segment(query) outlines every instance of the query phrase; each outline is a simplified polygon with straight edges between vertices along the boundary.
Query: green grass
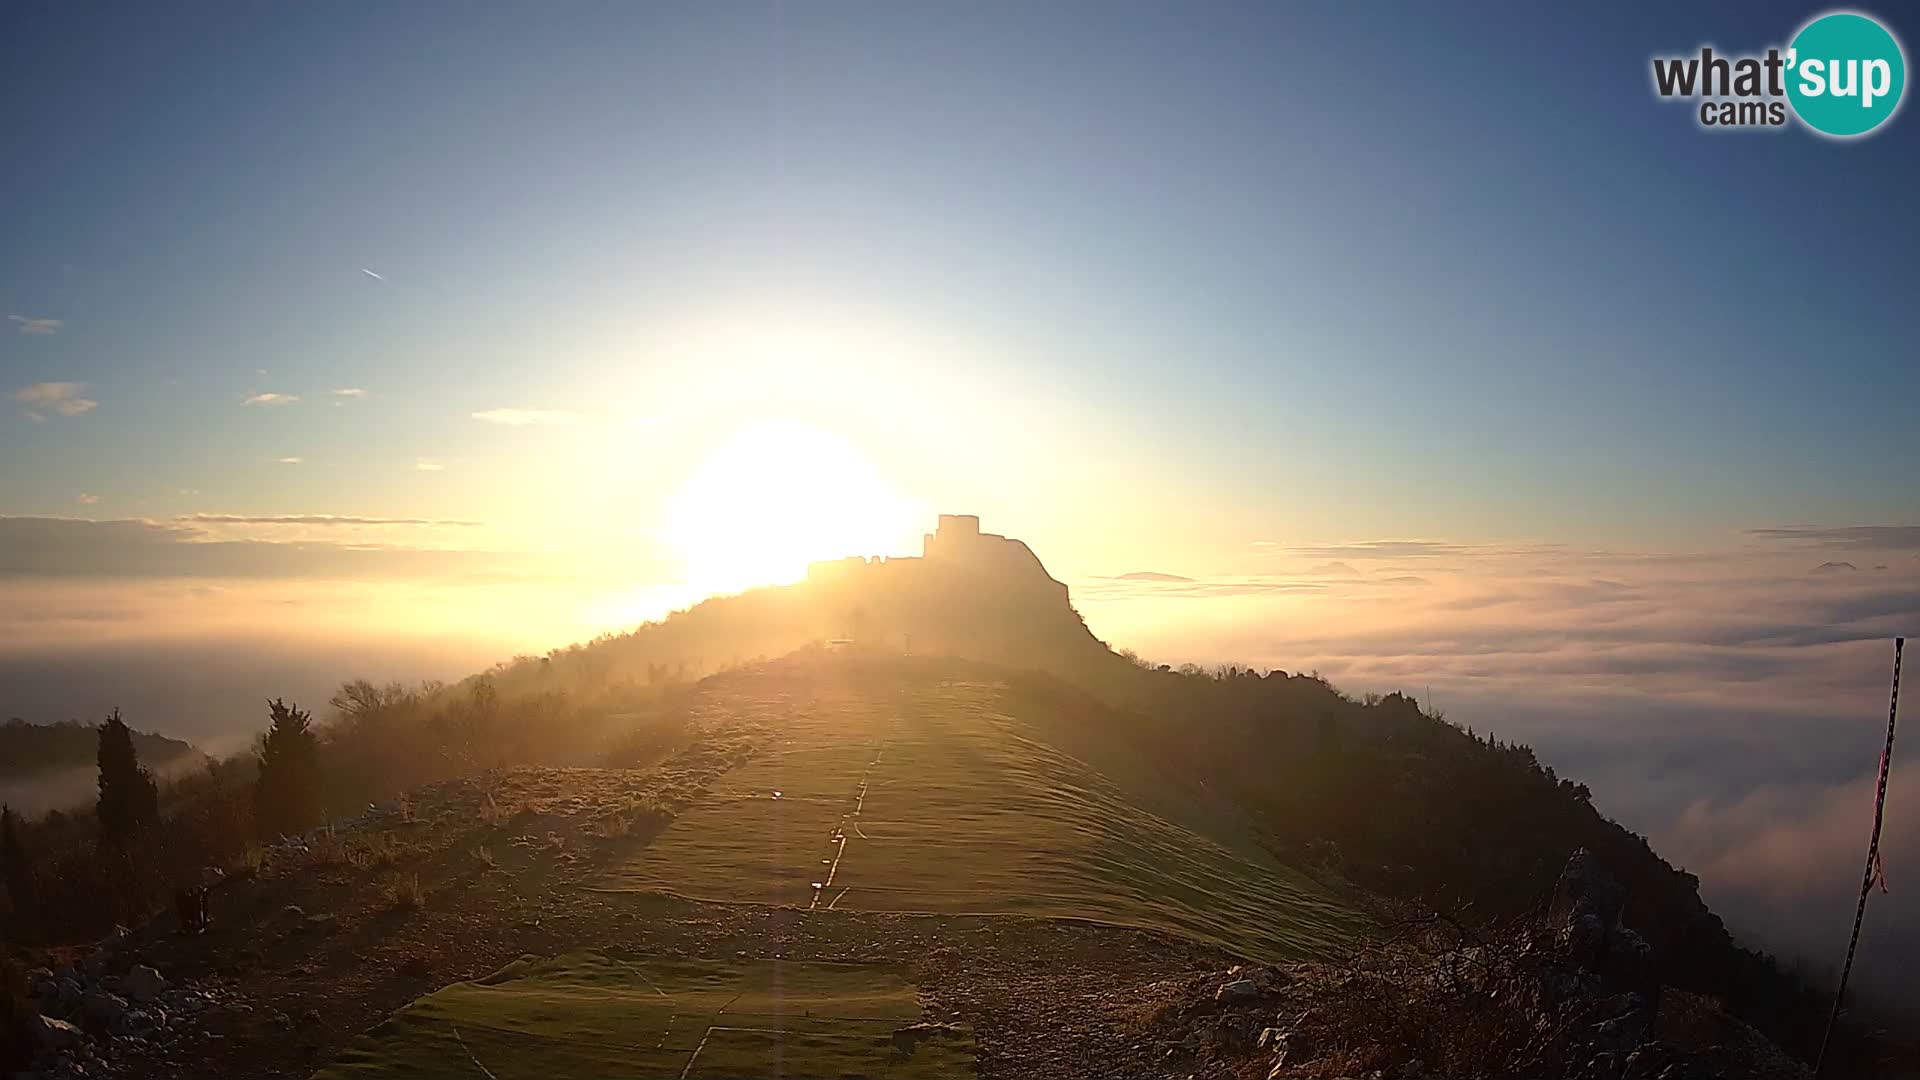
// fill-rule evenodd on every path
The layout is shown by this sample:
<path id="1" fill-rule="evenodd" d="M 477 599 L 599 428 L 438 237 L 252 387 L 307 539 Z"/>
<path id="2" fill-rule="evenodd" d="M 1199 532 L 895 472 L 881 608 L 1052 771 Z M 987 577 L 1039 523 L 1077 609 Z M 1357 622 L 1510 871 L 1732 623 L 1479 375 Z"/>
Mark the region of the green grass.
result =
<path id="1" fill-rule="evenodd" d="M 723 961 L 659 959 L 629 961 L 589 952 L 542 960 L 524 959 L 481 981 L 454 984 L 418 1000 L 351 1044 L 333 1064 L 315 1075 L 328 1079 L 491 1075 L 499 1080 L 704 1078 L 774 1076 L 805 1080 L 858 1076 L 905 1080 L 941 1080 L 974 1076 L 974 1041 L 964 1030 L 916 1043 L 909 1054 L 895 1042 L 895 1033 L 922 1020 L 915 990 L 898 972 L 880 966 L 759 960 Z"/>
<path id="2" fill-rule="evenodd" d="M 1321 885 L 1272 859 L 1224 825 L 1206 833 L 1156 814 L 1089 765 L 1039 740 L 1004 687 L 984 682 L 926 681 L 897 688 L 820 695 L 782 716 L 770 751 L 728 774 L 723 782 L 608 880 L 611 888 L 656 889 L 698 898 L 863 910 L 1023 914 L 1087 919 L 1166 930 L 1219 944 L 1250 958 L 1291 959 L 1327 955 L 1351 939 L 1360 921 Z"/>

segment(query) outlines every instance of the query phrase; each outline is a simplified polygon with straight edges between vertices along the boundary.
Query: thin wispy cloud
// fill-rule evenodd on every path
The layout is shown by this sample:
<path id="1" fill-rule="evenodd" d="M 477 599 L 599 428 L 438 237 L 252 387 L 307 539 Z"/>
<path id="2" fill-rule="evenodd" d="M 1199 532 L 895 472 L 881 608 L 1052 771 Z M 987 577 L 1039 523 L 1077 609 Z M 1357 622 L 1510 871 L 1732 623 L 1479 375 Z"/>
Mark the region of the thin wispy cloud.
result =
<path id="1" fill-rule="evenodd" d="M 445 470 L 445 465 L 439 462 L 426 459 L 421 459 L 414 463 L 413 468 L 415 471 L 430 472 L 440 472 Z"/>
<path id="2" fill-rule="evenodd" d="M 290 522 L 283 534 L 277 526 L 263 526 L 252 536 L 223 536 L 221 523 L 174 520 L 20 517 L 0 514 L 0 587 L 23 578 L 272 579 L 335 583 L 342 581 L 419 581 L 457 572 L 518 577 L 547 572 L 519 555 L 420 545 L 403 541 L 372 543 L 353 528 L 306 530 Z M 332 535 L 316 538 L 314 530 Z"/>
<path id="3" fill-rule="evenodd" d="M 360 270 L 364 275 L 375 280 L 384 282 L 386 279 L 383 275 L 367 267 L 362 266 Z"/>
<path id="4" fill-rule="evenodd" d="M 516 427 L 533 426 L 561 426 L 579 423 L 582 418 L 579 414 L 568 410 L 505 407 L 471 413 L 472 419 L 499 425 Z"/>
<path id="5" fill-rule="evenodd" d="M 1290 553 L 1304 557 L 1327 559 L 1384 559 L 1417 558 L 1456 555 L 1468 552 L 1468 548 L 1460 545 L 1430 541 L 1373 541 L 1367 542 L 1335 545 L 1292 547 L 1287 549 Z M 1256 542 L 1255 546 L 1264 547 L 1281 546 L 1271 542 Z"/>
<path id="6" fill-rule="evenodd" d="M 368 391 L 363 388 L 355 387 L 333 389 L 329 395 L 338 398 L 364 398 L 368 396 Z"/>
<path id="7" fill-rule="evenodd" d="M 176 517 L 174 521 L 192 524 L 289 525 L 314 526 L 429 526 L 476 527 L 485 523 L 476 520 L 377 517 L 314 514 L 300 515 L 246 515 L 203 513 L 194 513 Z"/>
<path id="8" fill-rule="evenodd" d="M 1800 526 L 1756 529 L 1748 530 L 1746 534 L 1760 540 L 1868 550 L 1920 550 L 1920 525 L 1857 525 L 1856 526 L 1822 527 Z"/>
<path id="9" fill-rule="evenodd" d="M 82 396 L 86 384 L 67 382 L 46 382 L 30 385 L 10 394 L 11 400 L 27 405 L 34 419 L 44 419 L 44 414 L 49 412 L 65 417 L 74 417 L 98 407 L 98 401 Z"/>
<path id="10" fill-rule="evenodd" d="M 19 333 L 37 336 L 51 336 L 66 325 L 63 320 L 46 318 L 34 318 L 10 313 L 6 318 L 16 324 Z"/>
<path id="11" fill-rule="evenodd" d="M 281 464 L 294 465 L 303 464 L 304 458 L 297 456 L 287 456 L 275 459 L 277 463 Z"/>
<path id="12" fill-rule="evenodd" d="M 266 392 L 252 395 L 244 400 L 243 404 L 250 406 L 261 405 L 281 405 L 290 404 L 298 401 L 299 397 L 295 395 L 272 392 Z"/>
<path id="13" fill-rule="evenodd" d="M 81 505 L 92 505 L 97 504 L 100 500 L 100 496 L 86 493 L 81 493 L 75 496 L 75 502 Z"/>

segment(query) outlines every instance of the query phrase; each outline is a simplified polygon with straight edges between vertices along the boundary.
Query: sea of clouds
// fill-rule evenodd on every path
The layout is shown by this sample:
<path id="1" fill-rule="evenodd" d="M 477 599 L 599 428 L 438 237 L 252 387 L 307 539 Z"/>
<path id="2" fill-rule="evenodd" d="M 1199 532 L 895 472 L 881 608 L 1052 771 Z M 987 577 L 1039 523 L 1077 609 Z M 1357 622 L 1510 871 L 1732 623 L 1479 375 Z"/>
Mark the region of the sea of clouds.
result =
<path id="1" fill-rule="evenodd" d="M 1068 582 L 1094 633 L 1159 662 L 1223 662 L 1320 673 L 1351 694 L 1405 690 L 1458 723 L 1531 745 L 1562 775 L 1590 784 L 1597 805 L 1702 879 L 1704 896 L 1743 939 L 1828 972 L 1842 956 L 1861 876 L 1886 712 L 1893 636 L 1920 632 L 1920 527 L 1757 529 L 1706 551 L 1626 552 L 1552 545 L 1399 541 L 1312 546 L 1258 542 L 1216 575 L 1170 566 Z M 88 522 L 0 516 L 0 717 L 95 720 L 117 705 L 136 726 L 187 738 L 212 751 L 241 749 L 264 722 L 266 697 L 283 696 L 317 706 L 347 677 L 455 679 L 505 657 L 591 636 L 610 615 L 593 607 L 616 573 L 655 574 L 657 567 L 603 568 L 394 541 L 392 531 L 415 523 L 342 519 Z M 1883 994 L 1917 1004 L 1906 970 L 1920 955 L 1920 809 L 1920 749 L 1896 754 L 1883 859 L 1892 893 L 1874 897 L 1857 978 Z M 37 804 L 53 793 L 0 790 L 0 796 Z"/>
<path id="2" fill-rule="evenodd" d="M 1704 896 L 1742 938 L 1824 974 L 1838 970 L 1863 874 L 1877 769 L 1885 733 L 1894 636 L 1920 631 L 1920 527 L 1756 529 L 1713 551 L 1632 553 L 1553 546 L 1391 542 L 1321 546 L 1256 545 L 1232 573 L 1189 578 L 1164 569 L 1073 583 L 1076 600 L 1097 635 L 1159 661 L 1244 664 L 1321 673 L 1348 692 L 1405 690 L 1460 724 L 1533 746 L 1560 774 L 1589 783 L 1601 810 L 1648 838 L 1667 859 L 1699 875 Z M 1920 890 L 1920 750 L 1896 753 L 1883 849 L 1890 894 L 1874 895 L 1856 980 L 1916 1005 L 1906 966 L 1920 960 L 1920 906 L 1902 895 Z"/>

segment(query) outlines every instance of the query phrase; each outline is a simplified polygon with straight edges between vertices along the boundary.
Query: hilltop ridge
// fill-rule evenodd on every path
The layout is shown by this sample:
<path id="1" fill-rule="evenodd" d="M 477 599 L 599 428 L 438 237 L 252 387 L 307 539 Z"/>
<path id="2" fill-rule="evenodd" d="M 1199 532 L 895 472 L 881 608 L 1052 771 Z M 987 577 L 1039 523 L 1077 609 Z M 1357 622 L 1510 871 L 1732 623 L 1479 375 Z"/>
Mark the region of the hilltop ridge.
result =
<path id="1" fill-rule="evenodd" d="M 140 1075 L 202 1075 L 208 1061 L 378 1076 L 419 1074 L 410 1063 L 456 1052 L 540 1070 L 525 1038 L 549 1031 L 548 995 L 591 982 L 648 1005 L 610 1018 L 589 993 L 569 1002 L 564 1044 L 586 1052 L 588 1032 L 616 1023 L 654 1076 L 748 1075 L 804 1045 L 827 1075 L 905 1075 L 990 1077 L 1183 1076 L 1221 1064 L 1310 1077 L 1321 1067 L 1294 1041 L 1284 1070 L 1243 1005 L 1269 1009 L 1284 980 L 1318 972 L 1345 986 L 1355 955 L 1410 910 L 1461 928 L 1469 940 L 1536 915 L 1575 849 L 1589 850 L 1622 886 L 1607 920 L 1649 950 L 1627 985 L 1712 998 L 1796 1052 L 1806 1053 L 1825 1003 L 1763 956 L 1741 948 L 1699 897 L 1699 882 L 1595 808 L 1592 792 L 1517 747 L 1447 723 L 1404 694 L 1350 698 L 1317 676 L 1225 665 L 1210 671 L 1145 664 L 1096 640 L 1033 550 L 962 515 L 945 515 L 917 557 L 816 562 L 803 582 L 715 598 L 627 633 L 501 664 L 452 686 L 345 684 L 316 746 L 328 829 L 259 848 L 250 836 L 251 759 L 230 762 L 168 793 L 164 843 L 97 860 L 72 820 L 63 872 L 42 878 L 37 915 L 79 935 L 149 920 L 165 894 L 148 887 L 219 860 L 232 871 L 212 902 L 219 938 L 162 941 L 167 920 L 150 921 L 137 948 L 208 987 L 277 1002 L 282 1016 L 334 1003 L 344 1020 L 310 1024 L 299 1046 L 222 1044 Z M 759 1015 L 746 1032 L 707 1006 L 771 981 L 817 985 L 824 1015 Z M 1413 1038 L 1388 1053 L 1435 1076 L 1486 1076 Z M 1274 975 L 1250 1000 L 1221 996 L 1245 962 L 1328 965 Z M 1302 1040 L 1347 1041 L 1357 1059 L 1378 1060 L 1373 1029 L 1294 1025 Z M 874 984 L 901 1008 L 867 1012 L 860 989 Z M 329 973 L 320 986 L 280 974 L 297 967 Z M 1442 998 L 1472 1020 L 1481 999 Z M 701 1015 L 714 1044 L 674 1018 Z M 500 969 L 522 951 L 549 958 Z M 916 1020 L 914 995 L 940 1005 Z"/>
<path id="2" fill-rule="evenodd" d="M 699 676 L 758 659 L 774 658 L 811 644 L 853 646 L 903 654 L 951 656 L 1049 670 L 1104 668 L 1122 661 L 1091 633 L 1071 602 L 1068 586 L 1052 577 L 1030 547 L 1020 540 L 981 531 L 978 516 L 941 514 L 936 531 L 925 535 L 921 556 L 858 556 L 813 562 L 803 581 L 713 597 L 623 634 L 607 636 L 496 669 L 489 677 L 540 684 L 634 680 L 657 682 L 669 677 Z"/>

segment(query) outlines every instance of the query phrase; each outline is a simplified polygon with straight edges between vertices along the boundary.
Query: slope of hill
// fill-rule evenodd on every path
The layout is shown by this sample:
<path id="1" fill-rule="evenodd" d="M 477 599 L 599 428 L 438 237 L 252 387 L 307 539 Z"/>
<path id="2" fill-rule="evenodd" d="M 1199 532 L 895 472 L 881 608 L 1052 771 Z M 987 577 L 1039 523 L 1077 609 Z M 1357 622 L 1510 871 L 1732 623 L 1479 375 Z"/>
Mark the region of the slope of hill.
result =
<path id="1" fill-rule="evenodd" d="M 1586 786 L 1558 776 L 1526 747 L 1494 742 L 1428 715 L 1402 694 L 1356 702 L 1316 677 L 1226 667 L 1214 672 L 1176 671 L 1134 663 L 1091 636 L 1061 587 L 1022 543 L 980 534 L 973 519 L 944 518 L 921 560 L 855 560 L 817 566 L 806 583 L 712 600 L 639 630 L 502 670 L 503 686 L 597 685 L 680 664 L 700 671 L 732 659 L 777 655 L 810 642 L 843 640 L 877 651 L 947 654 L 1001 664 L 1008 683 L 1036 704 L 1021 719 L 1049 745 L 1114 777 L 1146 761 L 1164 781 L 1135 788 L 1165 797 L 1153 811 L 1169 817 L 1168 805 L 1247 824 L 1228 831 L 1288 865 L 1323 867 L 1373 891 L 1493 919 L 1519 917 L 1542 901 L 1568 851 L 1583 847 L 1599 851 L 1631 890 L 1624 918 L 1659 948 L 1668 981 L 1728 999 L 1743 1016 L 1805 1052 L 1818 1036 L 1818 993 L 1742 947 L 1699 898 L 1697 879 L 1665 862 L 1639 837 L 1603 816 Z"/>
<path id="2" fill-rule="evenodd" d="M 1802 1047 L 1823 1003 L 1735 942 L 1699 898 L 1696 882 L 1597 811 L 1589 792 L 1515 748 L 1449 726 L 1400 695 L 1355 702 L 1315 677 L 1227 668 L 1207 673 L 1144 666 L 1096 641 L 1031 550 L 949 517 L 919 559 L 822 563 L 803 584 L 712 600 L 633 633 L 502 665 L 453 687 L 343 686 L 318 748 L 333 807 L 387 805 L 322 836 L 245 855 L 214 895 L 215 933 L 170 939 L 162 919 L 133 946 L 206 992 L 249 1006 L 208 1014 L 238 1036 L 182 1055 L 156 1041 L 130 1059 L 134 1075 L 279 1075 L 334 1064 L 337 1075 L 398 1074 L 463 1053 L 477 1075 L 533 1075 L 568 1053 L 585 1074 L 613 1067 L 588 1041 L 629 1048 L 630 1072 L 687 1077 L 715 1067 L 753 1075 L 808 1061 L 825 1075 L 1170 1076 L 1251 1067 L 1248 1004 L 1267 1009 L 1291 978 L 1349 983 L 1381 912 L 1406 903 L 1485 927 L 1538 909 L 1574 848 L 1594 851 L 1625 888 L 1608 921 L 1649 948 L 1627 987 L 1673 985 L 1720 997 L 1767 1032 Z M 214 771 L 172 798 L 162 852 L 197 860 L 236 854 L 203 842 L 208 825 L 246 815 L 245 770 Z M 39 890 L 42 917 L 79 911 L 121 869 L 77 843 Z M 726 1024 L 714 996 L 751 998 L 767 978 L 818 989 L 819 1013 Z M 1353 1057 L 1467 1077 L 1402 1034 L 1351 1031 Z M 871 1026 L 823 1031 L 814 1021 L 863 1022 L 856 970 L 889 1001 L 917 990 L 924 1014 L 876 1007 Z M 1214 991 L 1228 1013 L 1194 1019 L 1194 971 L 1228 971 Z M 972 1064 L 946 1040 L 916 1058 L 922 1022 L 972 1032 Z M 125 891 L 110 910 L 145 915 L 155 894 Z M 1249 977 L 1232 969 L 1247 961 L 1316 961 Z M 555 1031 L 565 1050 L 528 1049 Z"/>
<path id="3" fill-rule="evenodd" d="M 814 653 L 704 682 L 696 709 L 715 724 L 751 724 L 766 748 L 749 763 L 733 770 L 608 883 L 611 887 L 667 891 L 699 898 L 835 909 L 964 913 L 1015 913 L 1113 922 L 1185 934 L 1252 958 L 1291 959 L 1328 955 L 1351 944 L 1363 923 L 1336 889 L 1276 861 L 1229 821 L 1188 813 L 1183 824 L 1144 807 L 1124 785 L 1125 775 L 1147 775 L 1144 763 L 1112 778 L 1046 742 L 1044 728 L 1024 719 L 1040 702 L 1022 697 L 997 669 L 944 661 Z M 1128 751 L 1112 737 L 1114 757 Z"/>

